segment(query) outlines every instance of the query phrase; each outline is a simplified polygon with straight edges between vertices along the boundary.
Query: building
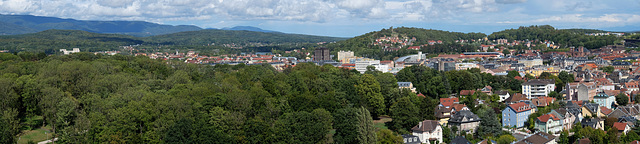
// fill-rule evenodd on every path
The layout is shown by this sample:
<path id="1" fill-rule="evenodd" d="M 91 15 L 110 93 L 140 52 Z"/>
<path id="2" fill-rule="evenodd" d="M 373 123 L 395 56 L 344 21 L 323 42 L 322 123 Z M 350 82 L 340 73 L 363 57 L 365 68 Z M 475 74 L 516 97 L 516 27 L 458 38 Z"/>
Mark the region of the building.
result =
<path id="1" fill-rule="evenodd" d="M 593 117 L 602 117 L 605 115 L 601 112 L 599 104 L 593 103 L 586 103 L 588 104 L 583 104 L 582 111 L 583 118 L 588 116 Z"/>
<path id="2" fill-rule="evenodd" d="M 532 99 L 530 98 L 535 97 L 547 96 L 550 92 L 555 90 L 555 81 L 552 79 L 534 79 L 526 82 L 522 84 L 522 93 L 527 96 L 528 99 Z"/>
<path id="3" fill-rule="evenodd" d="M 80 52 L 79 48 L 73 48 L 72 51 L 69 51 L 65 49 L 60 49 L 60 52 L 63 52 L 64 55 L 67 55 L 72 53 L 76 53 Z"/>
<path id="4" fill-rule="evenodd" d="M 331 59 L 330 52 L 331 51 L 327 48 L 322 47 L 320 48 L 315 49 L 314 54 L 314 61 L 330 61 Z"/>
<path id="5" fill-rule="evenodd" d="M 627 123 L 615 122 L 613 126 L 614 127 L 618 130 L 619 133 L 622 133 L 627 134 L 631 129 L 631 128 Z"/>
<path id="6" fill-rule="evenodd" d="M 575 82 L 573 83 L 569 83 L 565 86 L 566 98 L 568 100 L 576 100 L 581 101 L 585 100 L 590 101 L 595 97 L 597 90 L 597 85 L 593 82 Z"/>
<path id="7" fill-rule="evenodd" d="M 528 121 L 528 117 L 532 112 L 530 105 L 523 102 L 519 102 L 521 103 L 512 104 L 507 106 L 502 112 L 502 125 L 508 127 L 514 127 L 519 128 L 524 126 L 524 122 Z"/>
<path id="8" fill-rule="evenodd" d="M 465 70 L 473 68 L 479 68 L 478 64 L 472 63 L 456 63 L 455 66 L 455 70 Z"/>
<path id="9" fill-rule="evenodd" d="M 499 102 L 503 102 L 510 97 L 510 93 L 509 95 L 508 91 L 501 90 L 501 91 L 496 92 L 497 95 L 498 93 L 499 98 Z"/>
<path id="10" fill-rule="evenodd" d="M 547 97 L 548 96 L 545 96 L 541 97 L 537 97 L 533 98 L 530 100 L 532 104 L 536 106 L 538 108 L 542 108 L 547 106 L 551 104 L 555 101 L 555 98 Z"/>
<path id="11" fill-rule="evenodd" d="M 517 142 L 514 143 L 516 144 L 555 144 L 557 143 L 555 139 L 556 137 L 548 133 L 544 132 L 539 132 L 529 136 L 522 140 Z"/>
<path id="12" fill-rule="evenodd" d="M 429 144 L 438 143 L 438 144 L 443 142 L 442 135 L 442 128 L 438 121 L 432 120 L 424 120 L 424 121 L 417 123 L 419 124 L 415 126 L 411 129 L 412 131 L 412 135 L 418 136 L 420 141 L 423 143 Z"/>
<path id="13" fill-rule="evenodd" d="M 472 144 L 472 143 L 462 136 L 457 136 L 448 144 Z"/>
<path id="14" fill-rule="evenodd" d="M 367 67 L 369 66 L 373 66 L 375 69 L 384 73 L 389 71 L 389 69 L 388 65 L 382 65 L 379 60 L 361 60 L 355 62 L 355 69 L 361 73 L 363 74 L 367 71 Z"/>
<path id="15" fill-rule="evenodd" d="M 524 67 L 529 68 L 534 67 L 532 66 L 536 66 L 543 65 L 543 60 L 538 58 L 536 59 L 524 59 L 518 60 L 518 63 L 524 64 Z"/>
<path id="16" fill-rule="evenodd" d="M 414 88 L 412 82 L 397 82 L 397 83 L 399 87 L 399 89 L 407 89 L 411 90 L 414 93 L 416 93 L 416 88 Z"/>
<path id="17" fill-rule="evenodd" d="M 421 142 L 418 136 L 408 134 L 404 134 L 402 135 L 404 144 L 421 144 Z"/>
<path id="18" fill-rule="evenodd" d="M 457 112 L 451 116 L 451 117 L 448 121 L 448 126 L 450 127 L 457 126 L 459 131 L 465 131 L 468 133 L 475 133 L 480 123 L 481 119 L 475 114 L 468 110 L 462 110 L 458 112 Z"/>
<path id="19" fill-rule="evenodd" d="M 606 90 L 602 92 L 600 92 L 594 96 L 594 100 L 593 101 L 600 106 L 607 107 L 605 108 L 611 109 L 612 107 L 615 103 L 615 95 L 616 97 L 615 91 L 611 90 Z"/>
<path id="20" fill-rule="evenodd" d="M 550 114 L 552 114 L 556 116 L 562 120 L 562 126 L 564 130 L 570 130 L 573 126 L 574 123 L 579 122 L 579 121 L 575 115 L 568 111 L 564 108 L 559 108 L 551 111 Z"/>
<path id="21" fill-rule="evenodd" d="M 594 118 L 586 119 L 586 118 L 581 121 L 582 128 L 583 127 L 587 127 L 587 126 L 591 127 L 595 129 L 599 129 L 604 130 L 604 120 L 603 120 L 599 118 Z"/>
<path id="22" fill-rule="evenodd" d="M 443 125 L 447 124 L 449 119 L 450 119 L 451 115 L 463 110 L 469 110 L 469 108 L 464 104 L 459 104 L 458 98 L 452 97 L 454 98 L 440 98 L 440 103 L 434 110 L 436 118 L 438 119 L 440 124 Z"/>
<path id="23" fill-rule="evenodd" d="M 340 51 L 337 53 L 338 57 L 338 61 L 342 62 L 343 63 L 347 62 L 345 61 L 349 59 L 355 58 L 354 53 L 355 52 L 349 51 Z"/>
<path id="24" fill-rule="evenodd" d="M 543 132 L 556 133 L 562 131 L 562 119 L 552 113 L 548 114 L 546 114 L 538 117 L 535 122 L 535 128 Z"/>

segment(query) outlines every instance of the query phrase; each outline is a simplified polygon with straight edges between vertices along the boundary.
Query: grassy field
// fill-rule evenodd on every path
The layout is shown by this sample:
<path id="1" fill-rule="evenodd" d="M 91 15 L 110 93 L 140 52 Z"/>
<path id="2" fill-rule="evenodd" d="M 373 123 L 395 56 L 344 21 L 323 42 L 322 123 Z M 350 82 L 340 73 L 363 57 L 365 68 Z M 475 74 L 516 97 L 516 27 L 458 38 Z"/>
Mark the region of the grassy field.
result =
<path id="1" fill-rule="evenodd" d="M 393 120 L 389 117 L 385 116 L 381 116 L 379 117 L 380 119 L 378 120 L 376 120 L 372 121 L 374 122 L 374 127 L 378 129 L 388 129 L 388 127 L 384 124 L 387 122 L 391 121 Z"/>
<path id="2" fill-rule="evenodd" d="M 45 128 L 41 128 L 33 130 L 24 130 L 20 136 L 19 137 L 18 144 L 25 144 L 31 141 L 35 142 L 35 143 L 46 140 L 48 135 L 48 137 L 51 137 L 51 133 L 48 128 L 49 127 L 43 127 Z M 45 134 L 46 131 L 46 136 Z"/>

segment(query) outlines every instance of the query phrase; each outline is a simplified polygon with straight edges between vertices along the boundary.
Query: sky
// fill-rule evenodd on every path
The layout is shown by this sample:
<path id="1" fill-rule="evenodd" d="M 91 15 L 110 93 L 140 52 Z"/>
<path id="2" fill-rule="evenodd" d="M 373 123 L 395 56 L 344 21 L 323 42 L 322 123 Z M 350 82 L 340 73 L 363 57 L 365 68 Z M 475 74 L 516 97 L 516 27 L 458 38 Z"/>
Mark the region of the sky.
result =
<path id="1" fill-rule="evenodd" d="M 194 25 L 204 28 L 221 28 L 237 26 L 251 26 L 288 33 L 343 37 L 352 37 L 390 27 L 413 27 L 460 32 L 480 32 L 488 34 L 501 30 L 533 25 L 551 25 L 557 28 L 578 28 L 599 29 L 617 31 L 640 31 L 640 0 L 0 0 L 0 14 L 13 14 L 46 16 L 84 20 L 132 20 L 174 25 Z"/>

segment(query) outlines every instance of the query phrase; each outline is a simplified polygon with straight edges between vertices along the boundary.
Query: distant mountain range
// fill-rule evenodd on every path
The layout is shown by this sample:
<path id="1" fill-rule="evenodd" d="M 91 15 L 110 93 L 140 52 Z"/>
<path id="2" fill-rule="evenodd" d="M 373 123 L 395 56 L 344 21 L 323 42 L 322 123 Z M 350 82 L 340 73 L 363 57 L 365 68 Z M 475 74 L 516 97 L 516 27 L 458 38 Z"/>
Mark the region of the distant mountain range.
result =
<path id="1" fill-rule="evenodd" d="M 79 30 L 96 33 L 122 34 L 142 37 L 168 34 L 180 32 L 204 30 L 202 28 L 191 25 L 179 25 L 175 26 L 171 25 L 165 25 L 141 21 L 87 21 L 83 20 L 67 19 L 52 17 L 35 16 L 31 15 L 0 15 L 0 35 L 11 35 L 33 33 L 39 32 L 52 29 L 69 30 Z M 245 31 L 249 31 L 271 33 L 282 33 L 276 31 L 264 30 L 256 27 L 246 26 L 237 26 L 230 28 L 224 28 L 221 30 Z"/>

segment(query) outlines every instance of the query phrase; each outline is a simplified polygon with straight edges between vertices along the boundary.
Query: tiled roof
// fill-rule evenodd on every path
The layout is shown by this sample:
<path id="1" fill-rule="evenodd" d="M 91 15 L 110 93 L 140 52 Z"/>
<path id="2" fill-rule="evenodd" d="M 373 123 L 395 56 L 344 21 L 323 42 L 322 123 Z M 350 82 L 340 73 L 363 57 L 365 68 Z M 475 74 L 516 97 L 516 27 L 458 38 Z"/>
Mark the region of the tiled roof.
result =
<path id="1" fill-rule="evenodd" d="M 555 84 L 555 81 L 552 79 L 534 79 L 530 80 L 522 84 L 523 85 L 540 85 Z"/>
<path id="2" fill-rule="evenodd" d="M 544 96 L 546 97 L 539 97 L 531 99 L 532 103 L 539 107 L 544 107 L 554 102 L 552 101 L 555 101 L 555 98 L 548 97 Z"/>
<path id="3" fill-rule="evenodd" d="M 519 102 L 521 103 L 512 104 L 508 106 L 511 107 L 514 111 L 518 113 L 520 112 L 527 111 L 531 109 L 529 105 L 530 104 L 523 103 L 525 102 Z"/>
<path id="4" fill-rule="evenodd" d="M 473 95 L 475 92 L 475 90 L 461 90 L 460 93 L 460 95 Z"/>
<path id="5" fill-rule="evenodd" d="M 459 111 L 460 111 L 466 107 L 467 107 L 466 104 L 453 104 L 452 107 L 452 109 L 456 111 L 456 112 Z"/>
<path id="6" fill-rule="evenodd" d="M 459 112 L 457 112 L 451 116 L 452 117 L 448 120 L 451 122 L 455 122 L 462 123 L 471 122 L 480 121 L 481 119 L 475 114 L 468 110 L 463 110 Z"/>
<path id="7" fill-rule="evenodd" d="M 613 126 L 614 127 L 618 129 L 620 131 L 625 130 L 625 129 L 627 125 L 626 123 L 616 122 L 615 122 Z"/>
<path id="8" fill-rule="evenodd" d="M 524 100 L 528 100 L 526 96 L 524 94 L 518 93 L 513 94 L 511 97 L 510 97 L 505 100 L 508 102 L 518 102 Z"/>
<path id="9" fill-rule="evenodd" d="M 536 119 L 539 121 L 544 122 L 548 122 L 549 119 L 551 119 L 555 121 L 561 120 L 559 118 L 552 114 L 546 114 L 541 116 L 540 116 Z"/>
<path id="10" fill-rule="evenodd" d="M 414 126 L 411 130 L 415 131 L 424 132 L 431 132 L 435 130 L 439 124 L 439 122 L 434 120 L 425 120 L 419 123 L 421 123 L 421 126 L 419 125 Z"/>
<path id="11" fill-rule="evenodd" d="M 518 142 L 515 143 L 517 144 L 545 144 L 555 139 L 555 136 L 552 135 L 544 132 L 539 132 L 537 133 L 532 135 Z"/>
<path id="12" fill-rule="evenodd" d="M 441 104 L 446 107 L 449 106 L 453 105 L 455 103 L 459 102 L 459 99 L 457 98 L 440 98 L 440 104 Z"/>
<path id="13" fill-rule="evenodd" d="M 600 106 L 601 111 L 604 115 L 608 115 L 612 112 L 614 111 L 603 106 Z"/>

